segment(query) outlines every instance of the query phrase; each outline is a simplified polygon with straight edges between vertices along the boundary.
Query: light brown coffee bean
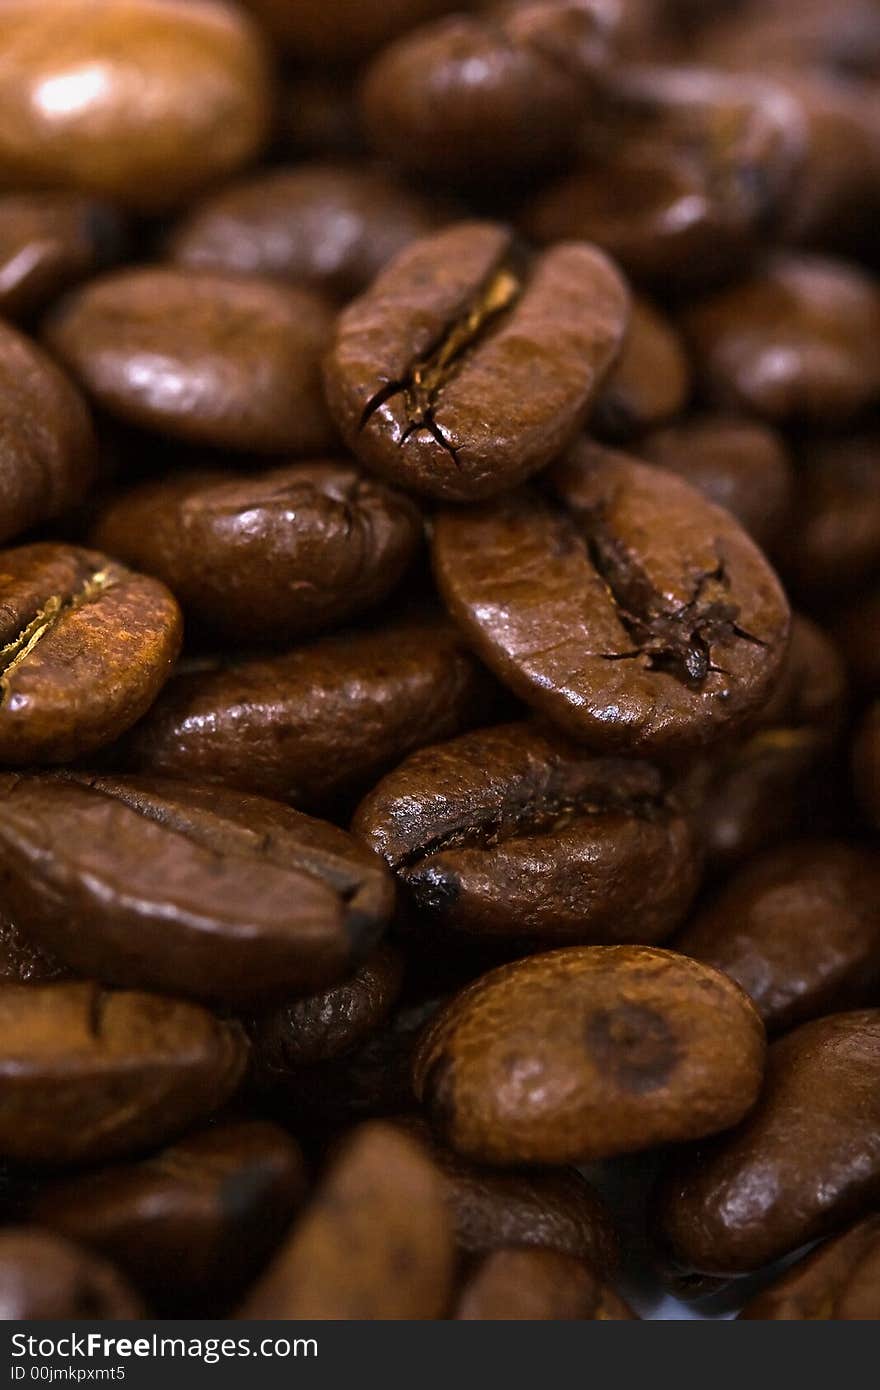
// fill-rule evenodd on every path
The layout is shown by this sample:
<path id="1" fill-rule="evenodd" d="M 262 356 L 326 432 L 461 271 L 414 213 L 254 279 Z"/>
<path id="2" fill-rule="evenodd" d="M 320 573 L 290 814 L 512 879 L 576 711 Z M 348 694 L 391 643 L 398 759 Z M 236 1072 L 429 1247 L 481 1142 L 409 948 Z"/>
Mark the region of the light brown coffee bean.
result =
<path id="1" fill-rule="evenodd" d="M 505 1249 L 489 1254 L 467 1281 L 459 1297 L 454 1316 L 458 1320 L 492 1321 L 497 1320 L 632 1320 L 635 1316 L 622 1299 L 600 1281 L 586 1264 L 560 1252 L 543 1249 Z"/>

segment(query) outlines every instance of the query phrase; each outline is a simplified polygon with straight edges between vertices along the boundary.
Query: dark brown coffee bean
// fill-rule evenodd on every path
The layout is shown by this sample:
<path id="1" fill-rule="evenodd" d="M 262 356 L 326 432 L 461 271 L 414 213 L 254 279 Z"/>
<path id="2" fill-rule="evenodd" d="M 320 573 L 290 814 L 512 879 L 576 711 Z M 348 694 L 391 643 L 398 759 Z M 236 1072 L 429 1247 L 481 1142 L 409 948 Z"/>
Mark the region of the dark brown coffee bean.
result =
<path id="1" fill-rule="evenodd" d="M 42 522 L 52 519 L 82 501 L 94 479 L 96 471 L 96 445 L 86 406 L 74 387 L 37 345 L 7 325 L 0 323 L 0 541 Z"/>
<path id="2" fill-rule="evenodd" d="M 262 275 L 311 287 L 345 299 L 363 290 L 388 261 L 413 240 L 430 232 L 440 222 L 440 206 L 410 191 L 380 169 L 357 164 L 316 163 L 264 173 L 214 194 L 191 212 L 172 237 L 170 251 L 176 264 L 200 270 L 213 270 Z"/>
<path id="3" fill-rule="evenodd" d="M 247 161 L 264 141 L 271 103 L 271 78 L 256 34 L 237 7 L 214 0 L 195 5 L 179 0 L 6 0 L 3 17 L 4 66 L 0 81 L 0 178 L 7 187 L 67 187 L 112 197 L 148 212 L 167 208 Z"/>
<path id="4" fill-rule="evenodd" d="M 145 712 L 168 677 L 181 645 L 181 613 L 171 593 L 159 581 L 137 574 L 98 552 L 62 545 L 38 544 L 0 552 L 0 763 L 59 762 L 90 753 L 119 736 Z"/>
<path id="5" fill-rule="evenodd" d="M 640 439 L 637 448 L 639 455 L 679 475 L 715 503 L 728 509 L 762 548 L 770 551 L 789 526 L 796 494 L 795 473 L 782 438 L 771 428 L 756 421 L 706 413 L 652 432 Z"/>
<path id="6" fill-rule="evenodd" d="M 93 982 L 0 987 L 0 1154 L 21 1163 L 57 1166 L 123 1156 L 163 1142 L 195 1124 L 225 1103 L 239 1085 L 247 1055 L 245 1035 L 237 1024 L 220 1021 L 196 1005 L 145 994 L 107 992 Z"/>
<path id="7" fill-rule="evenodd" d="M 233 478 L 223 473 L 197 473 L 146 484 L 109 503 L 99 515 L 91 538 L 96 545 L 162 579 L 177 596 L 186 612 L 213 632 L 242 642 L 282 644 L 333 627 L 376 605 L 396 587 L 414 556 L 422 535 L 422 517 L 409 499 L 344 462 L 319 460 Z"/>
<path id="8" fill-rule="evenodd" d="M 788 639 L 789 608 L 774 572 L 734 519 L 672 474 L 586 442 L 574 448 L 550 473 L 554 502 L 524 490 L 478 508 L 440 514 L 433 530 L 435 570 L 441 591 L 452 614 L 491 669 L 516 692 L 576 738 L 591 745 L 638 753 L 700 745 L 735 727 L 765 703 L 779 677 Z"/>
<path id="9" fill-rule="evenodd" d="M 880 433 L 871 430 L 839 440 L 816 442 L 802 453 L 793 518 L 786 533 L 781 560 L 783 571 L 792 588 L 814 604 L 827 604 L 830 597 L 850 592 L 871 581 L 880 570 Z"/>
<path id="10" fill-rule="evenodd" d="M 132 742 L 132 763 L 142 771 L 234 786 L 277 797 L 309 810 L 329 809 L 358 795 L 416 747 L 450 736 L 488 716 L 494 699 L 494 685 L 467 652 L 452 627 L 427 619 L 390 624 L 380 629 L 328 638 L 278 657 L 232 662 L 175 678 L 154 713 L 138 727 Z"/>
<path id="11" fill-rule="evenodd" d="M 852 760 L 855 789 L 861 805 L 871 824 L 880 830 L 880 702 L 875 702 L 862 720 L 853 746 Z"/>
<path id="12" fill-rule="evenodd" d="M 745 411 L 777 423 L 843 424 L 880 397 L 880 374 L 875 347 L 880 329 L 880 289 L 872 277 L 853 265 L 813 256 L 780 253 L 768 259 L 752 278 L 718 292 L 688 310 L 683 321 L 707 395 L 721 407 Z"/>
<path id="13" fill-rule="evenodd" d="M 65 966 L 37 946 L 0 907 L 0 983 L 40 984 L 59 979 L 69 978 L 71 973 Z"/>
<path id="14" fill-rule="evenodd" d="M 613 1290 L 603 1284 L 586 1264 L 562 1253 L 543 1249 L 514 1249 L 499 1250 L 489 1255 L 467 1281 L 460 1295 L 454 1315 L 456 1320 L 631 1320 L 636 1316 Z"/>
<path id="15" fill-rule="evenodd" d="M 368 467 L 416 492 L 452 500 L 470 500 L 498 493 L 543 468 L 575 435 L 622 342 L 628 315 L 627 291 L 617 272 L 599 251 L 584 245 L 560 244 L 527 263 L 517 255 L 509 230 L 493 223 L 465 222 L 415 242 L 391 262 L 366 293 L 341 314 L 326 367 L 327 399 L 346 442 Z"/>
<path id="16" fill-rule="evenodd" d="M 880 1317 L 880 1217 L 874 1215 L 816 1249 L 792 1266 L 768 1288 L 750 1300 L 739 1315 L 740 1319 L 761 1320 L 876 1320 Z"/>
<path id="17" fill-rule="evenodd" d="M 0 1231 L 0 1321 L 54 1321 L 61 1320 L 95 1321 L 139 1319 L 146 1316 L 146 1311 L 137 1296 L 120 1274 L 104 1260 L 60 1237 L 36 1228 L 25 1227 Z"/>
<path id="18" fill-rule="evenodd" d="M 617 38 L 612 8 L 598 0 L 550 0 L 533 3 L 502 4 L 485 15 L 458 15 L 411 33 L 384 49 L 365 74 L 363 94 L 364 123 L 375 145 L 399 164 L 418 173 L 473 182 L 481 177 L 513 174 L 538 167 L 571 150 L 592 95 L 596 76 L 611 60 Z"/>
<path id="19" fill-rule="evenodd" d="M 693 830 L 667 791 L 662 775 L 649 764 L 597 758 L 527 723 L 482 730 L 414 753 L 370 792 L 355 815 L 352 830 L 387 861 L 409 893 L 420 931 L 433 932 L 436 924 L 473 937 L 515 939 L 551 944 L 662 939 L 681 920 L 696 889 L 700 869 Z"/>
<path id="20" fill-rule="evenodd" d="M 215 1305 L 240 1292 L 255 1275 L 278 1242 L 285 1227 L 306 1193 L 304 1161 L 297 1145 L 280 1127 L 264 1121 L 231 1121 L 200 1132 L 144 1160 L 63 1179 L 45 1187 L 32 1204 L 28 1215 L 36 1222 L 106 1257 L 128 1276 L 155 1308 L 179 1313 L 181 1302 L 188 1309 Z"/>
<path id="21" fill-rule="evenodd" d="M 375 1122 L 355 1130 L 323 1180 L 314 1199 L 272 1264 L 244 1303 L 239 1315 L 246 1319 L 287 1319 L 416 1320 L 443 1317 L 450 1293 L 453 1259 L 452 1231 L 443 1196 L 441 1179 L 422 1144 L 391 1126 Z"/>
<path id="22" fill-rule="evenodd" d="M 674 1161 L 660 1192 L 658 1214 L 661 1233 L 678 1266 L 711 1274 L 740 1274 L 755 1270 L 860 1216 L 880 1200 L 880 1009 L 832 1015 L 803 1025 L 769 1048 L 765 1086 L 757 1107 L 735 1131 Z"/>
<path id="23" fill-rule="evenodd" d="M 393 883 L 380 860 L 347 833 L 274 802 L 216 788 L 157 780 L 88 776 L 22 776 L 1 779 L 0 863 L 8 909 L 33 939 L 75 969 L 109 983 L 137 985 L 205 999 L 244 1004 L 315 989 L 343 977 L 379 934 L 393 906 Z"/>
<path id="24" fill-rule="evenodd" d="M 0 194 L 0 311 L 6 318 L 21 318 L 41 309 L 62 291 L 99 270 L 116 258 L 122 239 L 122 221 L 112 206 L 79 194 L 62 192 Z"/>
<path id="25" fill-rule="evenodd" d="M 355 6 L 347 0 L 255 0 L 244 0 L 245 5 L 257 15 L 273 38 L 300 60 L 326 64 L 355 62 L 394 37 L 446 10 L 462 7 L 471 0 L 359 0 Z"/>
<path id="26" fill-rule="evenodd" d="M 660 424 L 685 409 L 690 390 L 690 367 L 681 338 L 672 324 L 647 300 L 640 298 L 633 301 L 630 321 L 620 357 L 608 376 L 593 409 L 591 427 L 595 432 L 614 439 L 624 439 Z"/>
<path id="27" fill-rule="evenodd" d="M 746 995 L 723 975 L 673 952 L 634 946 L 568 948 L 502 967 L 467 987 L 432 1021 L 420 1043 L 414 1065 L 415 1088 L 441 1138 L 466 1157 L 488 1163 L 567 1163 L 640 1150 L 713 1133 L 737 1123 L 755 1102 L 761 1085 L 765 1045 L 763 1025 Z"/>
<path id="28" fill-rule="evenodd" d="M 860 593 L 842 612 L 834 623 L 833 631 L 835 640 L 840 648 L 850 675 L 856 688 L 871 696 L 880 696 L 880 643 L 875 639 L 880 627 L 880 584 L 865 593 Z"/>
<path id="29" fill-rule="evenodd" d="M 124 421 L 195 444 L 262 453 L 314 454 L 334 444 L 334 436 L 321 395 L 320 360 L 330 338 L 332 320 L 328 306 L 310 291 L 265 280 L 158 267 L 126 269 L 107 275 L 72 293 L 51 318 L 46 330 L 50 345 L 103 408 Z"/>
<path id="30" fill-rule="evenodd" d="M 840 842 L 807 841 L 776 849 L 750 862 L 674 941 L 676 949 L 732 976 L 751 997 L 770 1032 L 782 1031 L 808 1019 L 844 1007 L 871 1002 L 880 981 L 880 859 Z"/>

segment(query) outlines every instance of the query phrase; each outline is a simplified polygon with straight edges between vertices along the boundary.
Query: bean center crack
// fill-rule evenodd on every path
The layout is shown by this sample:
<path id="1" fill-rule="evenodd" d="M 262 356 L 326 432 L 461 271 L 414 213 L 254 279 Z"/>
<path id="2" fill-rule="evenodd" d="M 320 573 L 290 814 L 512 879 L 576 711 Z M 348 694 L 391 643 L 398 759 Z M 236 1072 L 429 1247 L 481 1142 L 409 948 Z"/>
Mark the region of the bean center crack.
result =
<path id="1" fill-rule="evenodd" d="M 43 639 L 53 631 L 65 617 L 101 597 L 115 581 L 107 570 L 100 570 L 93 573 L 78 591 L 67 597 L 52 595 L 46 599 L 35 615 L 21 630 L 13 640 L 0 649 L 0 708 L 9 696 L 11 678 Z"/>

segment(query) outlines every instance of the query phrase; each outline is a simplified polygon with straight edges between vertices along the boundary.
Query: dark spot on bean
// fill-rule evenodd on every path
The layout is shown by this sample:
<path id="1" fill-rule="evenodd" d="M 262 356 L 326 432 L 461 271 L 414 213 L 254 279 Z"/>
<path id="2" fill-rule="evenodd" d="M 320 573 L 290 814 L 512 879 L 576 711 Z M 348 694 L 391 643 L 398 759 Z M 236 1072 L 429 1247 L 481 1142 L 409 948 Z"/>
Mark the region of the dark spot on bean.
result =
<path id="1" fill-rule="evenodd" d="M 587 1018 L 585 1037 L 586 1049 L 594 1063 L 622 1089 L 637 1094 L 647 1094 L 663 1086 L 680 1062 L 682 1053 L 681 1045 L 664 1018 L 654 1010 L 643 1005 L 623 1004 L 613 1009 L 596 1011 Z"/>

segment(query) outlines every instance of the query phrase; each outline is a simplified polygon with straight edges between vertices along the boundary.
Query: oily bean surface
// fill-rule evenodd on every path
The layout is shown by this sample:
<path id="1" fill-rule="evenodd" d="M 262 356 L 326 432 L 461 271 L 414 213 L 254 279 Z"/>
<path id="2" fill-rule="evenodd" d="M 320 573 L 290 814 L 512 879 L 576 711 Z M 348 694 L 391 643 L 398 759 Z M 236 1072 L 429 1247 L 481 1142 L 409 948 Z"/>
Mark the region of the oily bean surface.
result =
<path id="1" fill-rule="evenodd" d="M 123 246 L 123 221 L 112 205 L 76 192 L 45 191 L 41 192 L 0 194 L 0 312 L 6 318 L 18 319 L 32 315 L 66 289 L 102 269 L 117 258 Z"/>
<path id="2" fill-rule="evenodd" d="M 715 740 L 761 708 L 778 680 L 788 641 L 789 609 L 782 587 L 764 557 L 731 516 L 671 474 L 609 450 L 582 443 L 551 470 L 552 499 L 526 490 L 466 511 L 445 509 L 436 520 L 433 539 L 435 574 L 447 606 L 484 661 L 513 690 L 576 739 L 595 747 L 647 753 L 693 747 Z"/>
<path id="3" fill-rule="evenodd" d="M 4 777 L 1 784 L 0 863 L 9 910 L 34 940 L 73 968 L 113 984 L 130 984 L 213 1000 L 243 1004 L 314 989 L 341 977 L 374 941 L 391 912 L 394 885 L 380 861 L 344 831 L 275 802 L 217 788 L 153 779 L 24 775 Z"/>
<path id="4" fill-rule="evenodd" d="M 636 946 L 572 947 L 501 967 L 467 987 L 440 1012 L 423 1035 L 414 1062 L 415 1089 L 440 1137 L 462 1155 L 484 1163 L 562 1163 L 607 1157 L 710 1134 L 734 1125 L 755 1103 L 762 1079 L 765 1044 L 761 1021 L 742 990 L 718 972 L 671 952 Z"/>
<path id="5" fill-rule="evenodd" d="M 229 1099 L 241 1080 L 247 1057 L 246 1036 L 236 1023 L 220 1021 L 199 1006 L 155 995 L 107 992 L 93 982 L 0 986 L 0 1154 L 17 1162 L 55 1167 L 125 1156 L 168 1140 L 205 1118 Z"/>
<path id="6" fill-rule="evenodd" d="M 0 1318 L 4 1321 L 82 1321 L 139 1319 L 146 1316 L 146 1309 L 122 1275 L 103 1259 L 61 1237 L 35 1227 L 17 1227 L 0 1231 Z"/>
<path id="7" fill-rule="evenodd" d="M 501 1320 L 631 1320 L 635 1316 L 625 1303 L 582 1262 L 560 1252 L 543 1249 L 514 1249 L 497 1250 L 488 1256 L 466 1282 L 459 1298 L 454 1316 L 458 1320 L 496 1321 Z"/>
<path id="8" fill-rule="evenodd" d="M 508 229 L 490 222 L 464 222 L 419 240 L 403 251 L 340 316 L 324 371 L 331 410 L 345 441 L 370 469 L 423 495 L 461 501 L 494 495 L 543 468 L 575 435 L 605 374 L 620 348 L 628 317 L 628 293 L 616 270 L 601 253 L 586 245 L 563 243 L 529 261 L 520 257 Z"/>
<path id="9" fill-rule="evenodd" d="M 742 1320 L 877 1320 L 880 1316 L 880 1218 L 874 1215 L 835 1238 L 823 1244 L 792 1266 L 771 1285 L 749 1301 L 739 1315 Z"/>
<path id="10" fill-rule="evenodd" d="M 87 755 L 118 737 L 144 714 L 169 676 L 180 647 L 182 632 L 181 613 L 171 593 L 158 581 L 130 570 L 102 553 L 61 544 L 40 543 L 0 552 L 0 762 L 10 765 L 63 761 Z"/>

